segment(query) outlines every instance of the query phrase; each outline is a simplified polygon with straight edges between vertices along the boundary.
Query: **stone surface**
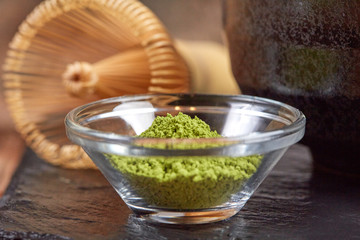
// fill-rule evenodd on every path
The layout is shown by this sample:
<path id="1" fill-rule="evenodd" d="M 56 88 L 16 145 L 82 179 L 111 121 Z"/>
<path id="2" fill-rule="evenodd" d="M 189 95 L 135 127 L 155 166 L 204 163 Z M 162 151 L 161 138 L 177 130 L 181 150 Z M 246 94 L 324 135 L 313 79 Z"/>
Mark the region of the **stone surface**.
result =
<path id="1" fill-rule="evenodd" d="M 132 214 L 105 179 L 100 172 L 93 170 L 89 171 L 67 170 L 54 167 L 37 158 L 31 150 L 27 151 L 20 166 L 4 196 L 0 201 L 0 239 L 124 239 L 311 239 L 360 239 L 360 179 L 349 179 L 342 176 L 331 175 L 312 170 L 311 155 L 307 148 L 301 145 L 294 145 L 284 156 L 241 211 L 236 215 L 228 220 L 216 223 L 194 226 L 171 226 L 147 223 Z"/>

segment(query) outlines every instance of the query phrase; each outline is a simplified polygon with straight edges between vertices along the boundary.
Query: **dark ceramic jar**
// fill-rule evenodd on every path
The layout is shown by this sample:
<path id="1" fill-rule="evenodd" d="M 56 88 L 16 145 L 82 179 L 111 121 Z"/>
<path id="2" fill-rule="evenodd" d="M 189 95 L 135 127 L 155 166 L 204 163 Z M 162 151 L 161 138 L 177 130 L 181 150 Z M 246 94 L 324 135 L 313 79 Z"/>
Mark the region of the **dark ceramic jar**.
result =
<path id="1" fill-rule="evenodd" d="M 223 8 L 224 26 L 231 58 L 232 69 L 236 79 L 243 93 L 276 99 L 294 106 L 303 111 L 307 118 L 307 125 L 305 137 L 303 142 L 311 148 L 315 164 L 324 168 L 359 175 L 360 169 L 360 1 L 354 0 L 223 0 Z"/>

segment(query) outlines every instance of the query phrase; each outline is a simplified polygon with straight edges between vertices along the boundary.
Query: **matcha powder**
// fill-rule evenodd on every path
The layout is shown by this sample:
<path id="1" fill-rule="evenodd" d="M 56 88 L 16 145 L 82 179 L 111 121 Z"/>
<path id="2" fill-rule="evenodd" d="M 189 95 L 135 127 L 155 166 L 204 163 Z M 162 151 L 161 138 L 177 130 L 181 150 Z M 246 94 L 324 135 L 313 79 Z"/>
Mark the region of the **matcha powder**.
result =
<path id="1" fill-rule="evenodd" d="M 160 138 L 207 138 L 222 137 L 215 131 L 211 131 L 210 126 L 196 116 L 193 119 L 189 116 L 180 112 L 177 116 L 173 117 L 169 112 L 166 117 L 157 117 L 149 128 L 145 131 L 139 135 L 139 137 Z"/>
<path id="2" fill-rule="evenodd" d="M 129 183 L 132 189 L 146 201 L 151 204 L 161 207 L 180 209 L 192 209 L 209 208 L 224 203 L 230 199 L 231 195 L 239 191 L 244 181 L 250 178 L 260 164 L 262 157 L 261 155 L 255 155 L 244 157 L 201 156 L 161 157 L 133 157 L 113 155 L 106 155 L 109 159 L 113 167 L 122 173 Z M 169 114 L 164 117 L 157 117 L 149 128 L 138 136 L 140 137 L 161 138 L 205 138 L 222 137 L 215 131 L 211 131 L 210 126 L 196 116 L 193 118 L 180 112 L 176 117 Z"/>

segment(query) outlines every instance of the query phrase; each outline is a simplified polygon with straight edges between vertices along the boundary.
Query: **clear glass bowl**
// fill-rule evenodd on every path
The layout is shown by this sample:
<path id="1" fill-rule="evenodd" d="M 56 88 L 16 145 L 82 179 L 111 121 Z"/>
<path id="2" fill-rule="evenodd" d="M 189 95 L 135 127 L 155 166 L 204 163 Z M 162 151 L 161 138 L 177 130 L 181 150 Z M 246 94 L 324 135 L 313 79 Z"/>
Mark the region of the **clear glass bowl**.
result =
<path id="1" fill-rule="evenodd" d="M 132 211 L 150 221 L 177 224 L 194 224 L 214 222 L 231 217 L 239 211 L 282 156 L 289 146 L 297 142 L 304 136 L 306 117 L 298 110 L 283 103 L 267 99 L 242 95 L 234 96 L 224 95 L 150 94 L 144 95 L 127 96 L 100 100 L 74 109 L 66 117 L 65 121 L 67 134 L 70 140 L 82 147 Z M 224 137 L 220 138 L 184 139 L 142 138 L 136 136 L 148 128 L 156 116 L 176 115 L 180 112 L 201 119 Z"/>

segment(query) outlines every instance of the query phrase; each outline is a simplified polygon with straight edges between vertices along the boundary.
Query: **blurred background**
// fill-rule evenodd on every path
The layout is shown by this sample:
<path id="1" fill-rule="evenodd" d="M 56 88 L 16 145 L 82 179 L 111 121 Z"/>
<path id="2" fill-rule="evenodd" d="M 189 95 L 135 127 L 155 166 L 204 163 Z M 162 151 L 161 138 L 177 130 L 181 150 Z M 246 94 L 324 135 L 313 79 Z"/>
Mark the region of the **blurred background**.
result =
<path id="1" fill-rule="evenodd" d="M 177 39 L 190 40 L 213 41 L 219 43 L 223 42 L 222 36 L 221 17 L 221 0 L 173 0 L 169 1 L 159 0 L 142 0 L 141 2 L 153 11 L 163 23 L 172 37 Z M 8 113 L 4 99 L 2 81 L 0 87 L 0 197 L 5 190 L 13 173 L 21 160 L 22 155 L 25 148 L 24 144 L 20 136 L 16 132 L 9 113 Z M 38 0 L 0 0 L 0 65 L 2 66 L 4 62 L 9 43 L 17 31 L 17 28 L 30 12 L 42 1 Z M 0 67 L 0 76 L 4 73 Z"/>

